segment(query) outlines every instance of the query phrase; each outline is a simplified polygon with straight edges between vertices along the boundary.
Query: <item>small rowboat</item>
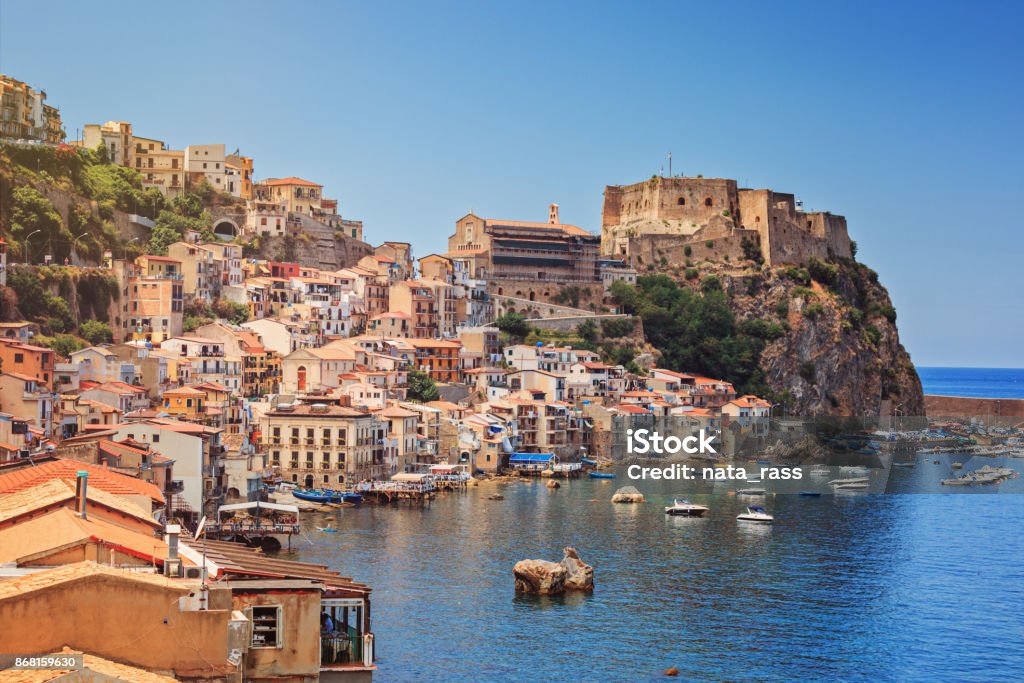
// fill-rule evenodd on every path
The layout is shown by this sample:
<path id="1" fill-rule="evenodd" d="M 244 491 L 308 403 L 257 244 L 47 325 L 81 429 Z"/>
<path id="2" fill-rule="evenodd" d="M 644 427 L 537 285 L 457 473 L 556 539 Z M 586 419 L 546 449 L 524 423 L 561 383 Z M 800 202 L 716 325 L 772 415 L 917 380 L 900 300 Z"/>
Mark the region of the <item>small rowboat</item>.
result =
<path id="1" fill-rule="evenodd" d="M 601 479 L 614 479 L 616 475 L 614 473 L 596 472 L 589 472 L 588 475 L 590 478 Z"/>

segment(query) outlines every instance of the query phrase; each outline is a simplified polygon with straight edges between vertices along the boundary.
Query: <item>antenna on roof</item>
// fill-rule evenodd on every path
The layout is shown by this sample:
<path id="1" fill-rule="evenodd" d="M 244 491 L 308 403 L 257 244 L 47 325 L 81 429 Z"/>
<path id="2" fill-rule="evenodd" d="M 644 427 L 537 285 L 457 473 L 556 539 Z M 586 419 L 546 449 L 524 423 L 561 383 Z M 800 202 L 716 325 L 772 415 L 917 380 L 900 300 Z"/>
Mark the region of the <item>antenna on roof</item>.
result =
<path id="1" fill-rule="evenodd" d="M 672 153 L 670 150 L 668 153 L 669 177 L 673 177 L 672 174 Z"/>

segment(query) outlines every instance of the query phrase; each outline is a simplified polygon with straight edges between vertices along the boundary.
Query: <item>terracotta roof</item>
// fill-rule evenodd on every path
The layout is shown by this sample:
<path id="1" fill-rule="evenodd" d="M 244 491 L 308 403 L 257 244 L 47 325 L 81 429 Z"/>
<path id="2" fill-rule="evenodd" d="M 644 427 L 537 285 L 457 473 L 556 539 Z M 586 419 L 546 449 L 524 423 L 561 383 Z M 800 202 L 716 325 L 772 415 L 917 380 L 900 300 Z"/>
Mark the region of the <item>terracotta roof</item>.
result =
<path id="1" fill-rule="evenodd" d="M 178 679 L 135 667 L 115 662 L 93 655 L 77 651 L 65 646 L 60 652 L 46 653 L 52 656 L 82 654 L 83 671 L 99 674 L 103 680 L 122 681 L 131 681 L 135 683 L 172 683 Z M 84 680 L 80 674 L 76 674 L 74 670 L 42 669 L 40 670 L 10 670 L 0 671 L 0 683 L 44 683 L 65 680 L 65 676 L 73 677 L 77 680 Z"/>
<path id="2" fill-rule="evenodd" d="M 392 405 L 384 409 L 379 412 L 380 416 L 390 418 L 419 417 L 418 413 L 401 408 L 400 406 Z"/>
<path id="3" fill-rule="evenodd" d="M 640 414 L 649 415 L 650 411 L 636 405 L 628 404 L 621 404 L 613 407 L 615 409 L 624 412 L 635 414 Z"/>
<path id="4" fill-rule="evenodd" d="M 88 561 L 67 565 L 48 570 L 0 581 L 0 601 L 18 597 L 26 593 L 42 590 L 62 584 L 98 576 L 112 577 L 119 580 L 153 585 L 173 589 L 185 594 L 198 585 L 198 581 L 173 580 L 158 574 L 146 573 L 115 568 Z"/>
<path id="5" fill-rule="evenodd" d="M 181 260 L 172 257 L 156 255 L 151 255 L 147 254 L 140 257 L 151 261 L 170 262 L 177 263 L 181 263 Z"/>
<path id="6" fill-rule="evenodd" d="M 7 562 L 20 564 L 64 547 L 92 543 L 99 543 L 144 560 L 161 564 L 168 552 L 167 544 L 163 540 L 152 535 L 118 526 L 95 516 L 83 520 L 73 509 L 61 508 L 37 517 L 26 520 L 0 531 L 0 563 Z"/>
<path id="7" fill-rule="evenodd" d="M 80 469 L 89 472 L 89 487 L 99 489 L 117 495 L 143 495 L 160 504 L 164 504 L 164 497 L 157 486 L 145 481 L 115 473 L 104 467 L 67 459 L 59 459 L 36 466 L 24 468 L 0 475 L 0 494 L 8 494 L 34 487 L 43 482 L 55 479 L 66 480 L 75 480 Z"/>
<path id="8" fill-rule="evenodd" d="M 35 511 L 71 500 L 75 499 L 75 484 L 65 480 L 50 480 L 33 487 L 17 492 L 0 496 L 0 523 L 22 517 Z M 96 487 L 89 487 L 86 492 L 89 503 L 117 511 L 146 522 L 156 528 L 161 527 L 147 511 L 142 509 L 128 498 L 110 493 Z"/>
<path id="9" fill-rule="evenodd" d="M 260 184 L 267 186 L 286 186 L 297 185 L 311 187 L 323 187 L 323 185 L 319 184 L 296 177 L 286 177 L 288 178 L 276 179 L 269 179 Z"/>

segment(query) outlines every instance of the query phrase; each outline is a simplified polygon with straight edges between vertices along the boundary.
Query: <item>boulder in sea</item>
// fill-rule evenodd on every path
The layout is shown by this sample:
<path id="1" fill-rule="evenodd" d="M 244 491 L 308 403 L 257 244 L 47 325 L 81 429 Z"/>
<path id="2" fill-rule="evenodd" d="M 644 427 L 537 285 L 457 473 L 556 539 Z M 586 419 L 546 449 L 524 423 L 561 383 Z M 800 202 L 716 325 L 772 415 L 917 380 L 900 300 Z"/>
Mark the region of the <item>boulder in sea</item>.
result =
<path id="1" fill-rule="evenodd" d="M 564 556 L 560 564 L 566 571 L 565 587 L 569 590 L 574 590 L 590 592 L 593 591 L 593 567 L 581 561 L 575 547 L 565 547 L 563 550 Z"/>
<path id="2" fill-rule="evenodd" d="M 671 667 L 666 669 L 664 673 L 665 676 L 677 676 L 681 673 L 677 667 Z"/>
<path id="3" fill-rule="evenodd" d="M 644 495 L 638 491 L 635 487 L 627 486 L 617 490 L 611 499 L 611 503 L 621 503 L 625 504 L 644 503 L 645 501 Z"/>
<path id="4" fill-rule="evenodd" d="M 557 480 L 551 479 L 546 482 L 546 487 L 552 489 L 556 489 L 560 488 L 560 484 Z"/>
<path id="5" fill-rule="evenodd" d="M 529 559 L 517 562 L 513 569 L 516 592 L 543 595 L 560 595 L 564 593 L 566 588 L 565 583 L 567 575 L 566 569 L 560 564 L 543 560 Z"/>

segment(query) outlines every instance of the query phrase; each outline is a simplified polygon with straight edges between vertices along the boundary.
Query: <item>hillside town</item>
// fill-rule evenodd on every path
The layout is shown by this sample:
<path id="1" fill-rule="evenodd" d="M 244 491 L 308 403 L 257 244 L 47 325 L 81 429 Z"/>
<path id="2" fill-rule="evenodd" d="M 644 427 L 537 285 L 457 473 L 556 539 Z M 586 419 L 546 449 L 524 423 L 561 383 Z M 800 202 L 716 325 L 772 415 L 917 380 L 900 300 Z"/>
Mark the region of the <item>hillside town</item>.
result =
<path id="1" fill-rule="evenodd" d="M 549 205 L 545 222 L 466 215 L 456 221 L 445 252 L 415 257 L 410 243 L 372 239 L 361 221 L 341 216 L 340 202 L 296 168 L 257 181 L 258 162 L 219 143 L 176 148 L 122 120 L 82 126 L 79 139 L 67 141 L 57 109 L 45 103 L 46 94 L 5 76 L 2 80 L 5 145 L 102 152 L 109 163 L 136 171 L 143 186 L 171 201 L 199 188 L 214 198 L 204 229 L 187 229 L 158 251 L 150 249 L 155 222 L 139 214 L 111 213 L 126 230 L 123 250 L 107 249 L 93 263 L 72 245 L 63 258 L 6 225 L 0 249 L 0 282 L 62 271 L 111 279 L 114 296 L 93 312 L 94 322 L 78 321 L 79 348 L 54 348 L 39 341 L 55 337 L 45 318 L 0 322 L 0 613 L 46 612 L 57 599 L 63 612 L 87 609 L 84 602 L 68 604 L 60 596 L 87 594 L 91 620 L 60 619 L 59 634 L 25 631 L 4 649 L 34 651 L 64 642 L 97 642 L 83 657 L 97 672 L 129 662 L 143 672 L 170 671 L 187 678 L 365 680 L 374 669 L 369 587 L 320 566 L 273 558 L 281 543 L 268 537 L 207 541 L 212 522 L 233 506 L 293 504 L 292 490 L 317 502 L 347 495 L 381 503 L 460 486 L 473 479 L 539 473 L 572 476 L 584 467 L 619 457 L 626 429 L 678 421 L 718 436 L 727 451 L 746 438 L 758 438 L 774 406 L 763 397 L 743 394 L 725 379 L 659 367 L 657 353 L 645 346 L 641 321 L 617 308 L 613 288 L 634 285 L 666 238 L 681 252 L 720 246 L 722 263 L 760 248 L 776 263 L 795 257 L 800 243 L 817 254 L 850 248 L 841 217 L 803 214 L 791 195 L 738 195 L 734 182 L 675 177 L 606 190 L 604 236 L 561 221 L 558 204 Z M 112 628 L 132 629 L 116 612 L 130 602 L 132 611 L 152 615 L 178 604 L 169 630 L 202 634 L 197 648 L 171 645 L 164 651 L 111 650 Z M 259 257 L 249 245 L 259 237 L 304 243 L 319 255 L 291 260 Z M 302 636 L 283 624 L 313 622 L 303 647 L 281 650 L 283 639 Z M 315 633 L 322 612 L 335 625 L 330 636 Z M 69 633 L 103 622 L 102 644 L 98 634 Z M 688 227 L 677 234 L 664 228 L 673 220 Z"/>

